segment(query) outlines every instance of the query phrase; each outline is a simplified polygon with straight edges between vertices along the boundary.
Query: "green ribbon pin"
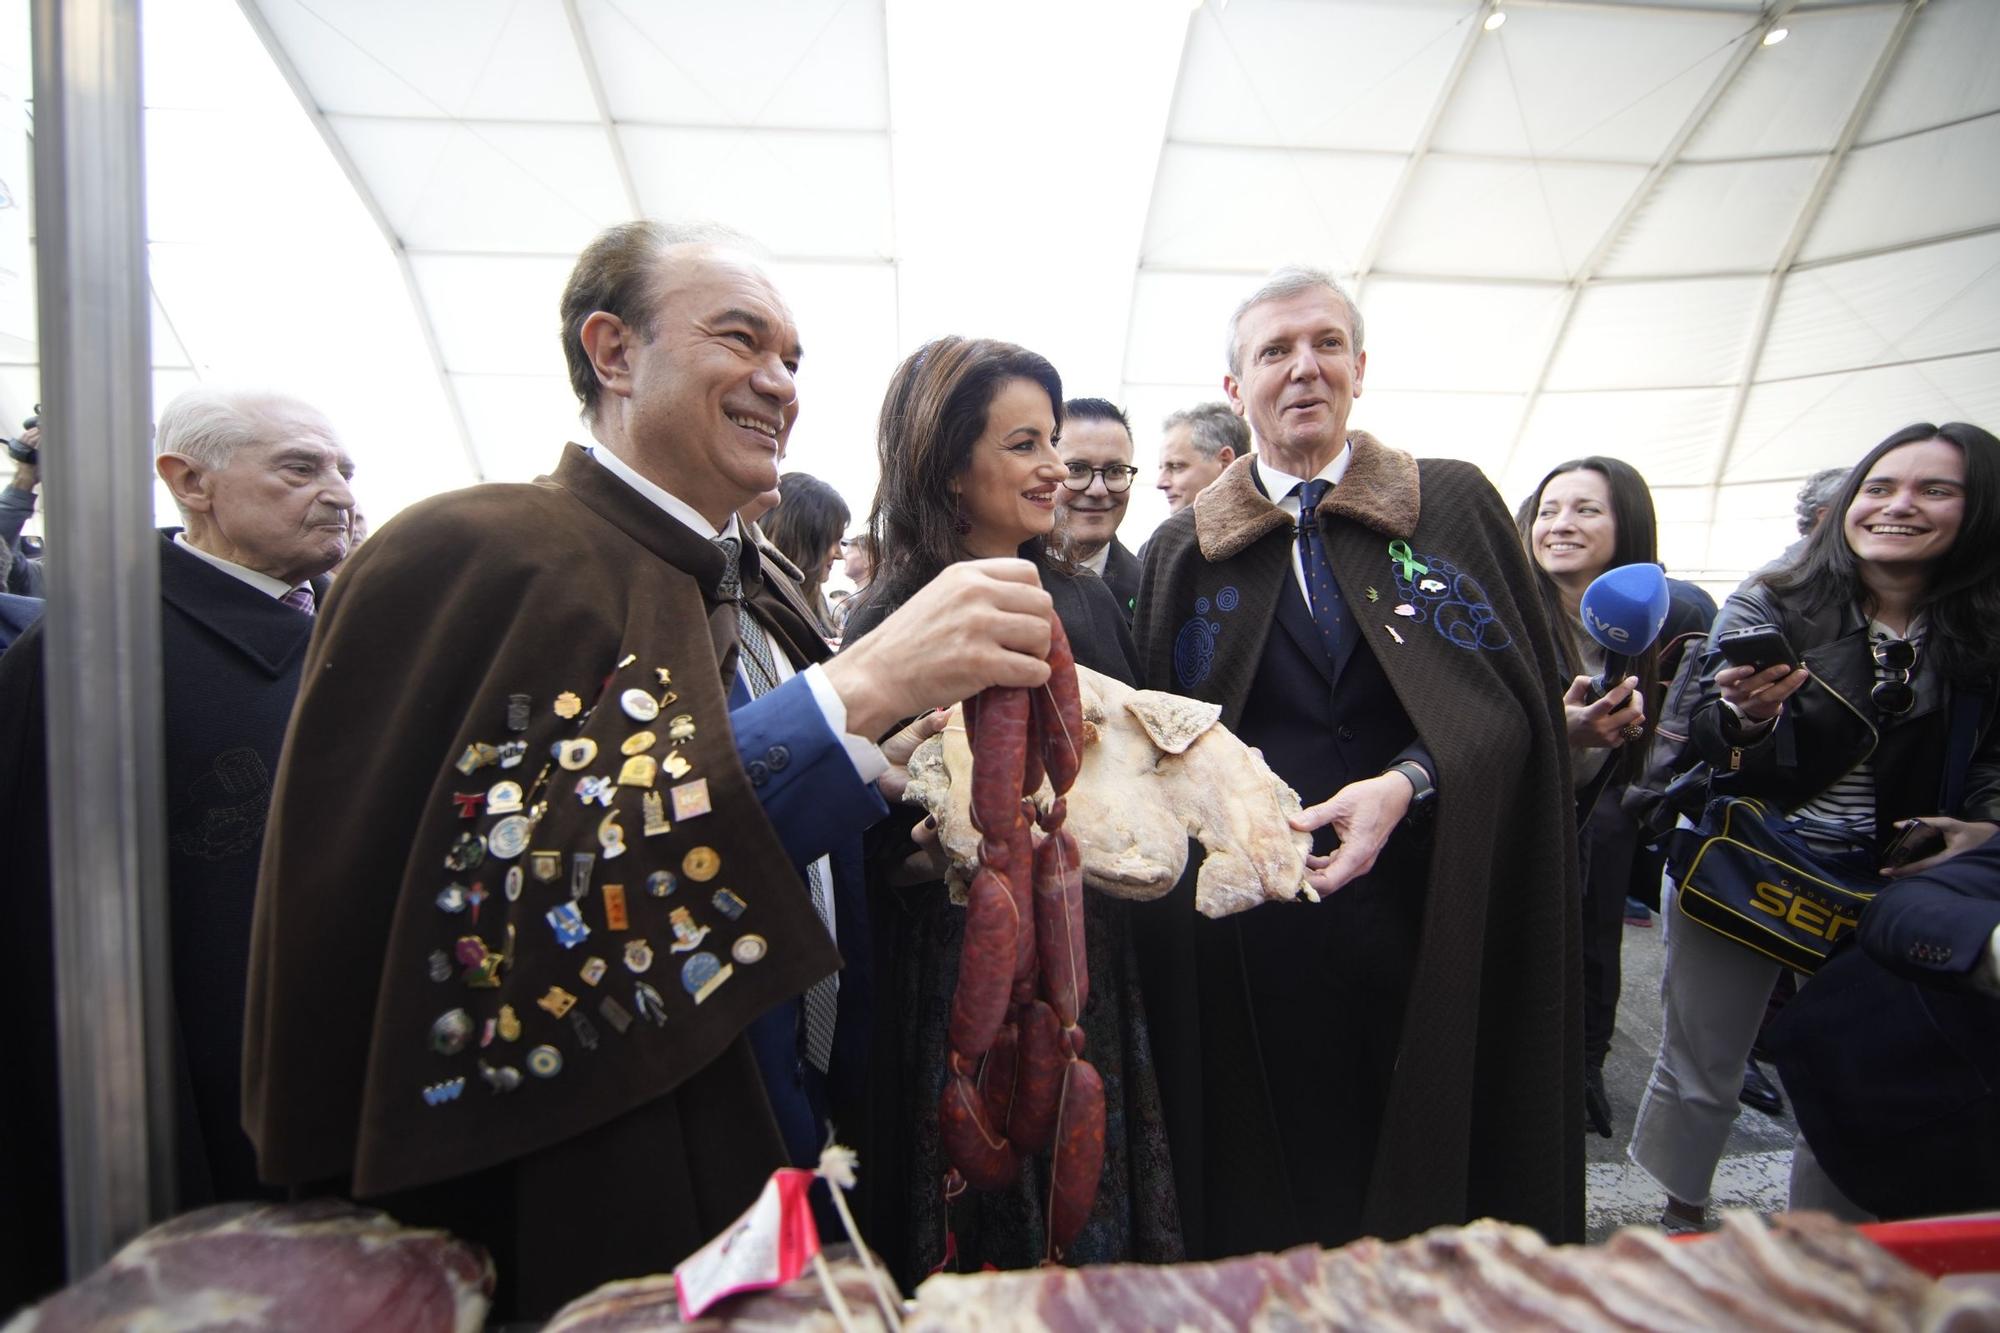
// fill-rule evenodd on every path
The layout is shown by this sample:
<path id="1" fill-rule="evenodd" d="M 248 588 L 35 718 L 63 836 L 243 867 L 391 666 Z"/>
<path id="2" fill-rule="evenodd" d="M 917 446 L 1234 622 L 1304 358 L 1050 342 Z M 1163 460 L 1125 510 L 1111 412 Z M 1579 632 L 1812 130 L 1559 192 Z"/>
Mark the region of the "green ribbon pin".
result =
<path id="1" fill-rule="evenodd" d="M 1401 566 L 1402 572 L 1401 577 L 1406 581 L 1414 583 L 1416 575 L 1430 572 L 1429 567 L 1417 559 L 1406 541 L 1396 540 L 1389 543 L 1388 552 L 1393 562 Z"/>

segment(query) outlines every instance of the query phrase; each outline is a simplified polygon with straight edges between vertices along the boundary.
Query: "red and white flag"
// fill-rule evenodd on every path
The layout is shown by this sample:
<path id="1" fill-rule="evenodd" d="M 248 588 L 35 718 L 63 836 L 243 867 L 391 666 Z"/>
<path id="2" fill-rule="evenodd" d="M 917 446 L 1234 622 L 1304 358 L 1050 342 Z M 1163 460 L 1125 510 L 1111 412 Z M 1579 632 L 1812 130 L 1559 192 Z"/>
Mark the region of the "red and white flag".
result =
<path id="1" fill-rule="evenodd" d="M 816 1173 L 805 1169 L 785 1168 L 775 1171 L 756 1202 L 722 1234 L 682 1262 L 675 1270 L 677 1300 L 681 1319 L 693 1319 L 721 1299 L 739 1292 L 777 1287 L 801 1275 L 820 1251 L 820 1242 L 808 1195 Z"/>

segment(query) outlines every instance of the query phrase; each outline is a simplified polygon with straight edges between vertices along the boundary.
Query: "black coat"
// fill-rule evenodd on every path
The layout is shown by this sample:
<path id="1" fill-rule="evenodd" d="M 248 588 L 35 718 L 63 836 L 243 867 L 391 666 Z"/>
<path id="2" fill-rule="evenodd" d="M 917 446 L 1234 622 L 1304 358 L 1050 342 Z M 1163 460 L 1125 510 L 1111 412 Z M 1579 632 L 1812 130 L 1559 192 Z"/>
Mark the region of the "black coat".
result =
<path id="1" fill-rule="evenodd" d="M 1876 778 L 1878 834 L 1909 817 L 1945 814 L 1972 820 L 2000 820 L 2000 686 L 1992 680 L 1968 685 L 1943 681 L 1921 655 L 1913 681 L 1917 698 L 1912 711 L 1897 718 L 1878 714 L 1869 697 L 1875 679 L 1866 620 L 1852 603 L 1806 610 L 1795 596 L 1781 596 L 1754 580 L 1728 598 L 1713 625 L 1713 637 L 1759 623 L 1777 625 L 1812 675 L 1787 702 L 1776 726 L 1748 743 L 1732 741 L 1714 676 L 1729 663 L 1714 651 L 1702 664 L 1702 698 L 1692 717 L 1691 744 L 1714 769 L 1713 794 L 1761 797 L 1792 811 L 1827 789 L 1864 759 L 1872 761 Z M 1978 696 L 1976 739 L 1961 798 L 1947 809 L 1943 792 L 1950 721 L 1964 693 Z"/>
<path id="2" fill-rule="evenodd" d="M 180 548 L 164 535 L 159 559 L 170 948 L 177 1040 L 179 1207 L 271 1194 L 257 1182 L 251 1148 L 239 1125 L 241 1036 L 252 911 L 265 817 L 313 620 Z M 39 1233 L 26 1243 L 38 1248 L 60 1234 L 55 1068 L 44 716 L 44 627 L 37 623 L 0 661 L 0 804 L 12 826 L 5 836 L 15 916 L 4 961 L 7 1010 L 31 1040 L 0 1098 L 0 1137 L 10 1164 L 0 1175 L 7 1215 Z M 60 1271 L 42 1270 L 39 1281 L 60 1281 Z M 0 1285 L 0 1307 L 18 1293 Z"/>
<path id="3" fill-rule="evenodd" d="M 1109 545 L 1102 579 L 1112 593 L 1120 611 L 1129 625 L 1135 611 L 1142 571 L 1139 560 L 1114 536 Z"/>
<path id="4" fill-rule="evenodd" d="M 1352 624 L 1342 663 L 1329 663 L 1292 580 L 1293 521 L 1256 488 L 1251 458 L 1240 459 L 1150 541 L 1136 623 L 1146 686 L 1207 699 L 1310 805 L 1406 756 L 1427 751 L 1439 794 L 1429 842 L 1407 828 L 1393 835 L 1373 870 L 1321 904 L 1267 904 L 1215 922 L 1194 915 L 1191 875 L 1170 895 L 1134 913 L 1189 1251 L 1195 1258 L 1414 1231 L 1488 1215 L 1538 1226 L 1552 1237 L 1579 1238 L 1582 1218 L 1581 1083 L 1574 816 L 1551 633 L 1518 536 L 1491 485 L 1466 463 L 1411 459 L 1356 432 L 1347 476 L 1319 507 L 1322 536 Z"/>
<path id="5" fill-rule="evenodd" d="M 1857 946 L 1843 947 L 1787 1005 L 1766 1038 L 1807 1141 L 1830 1178 L 1857 1204 L 1886 1219 L 2000 1209 L 2000 996 L 1973 985 L 1973 968 L 1990 966 L 1993 933 L 2000 924 L 2000 837 L 1921 874 L 1891 884 L 1862 913 Z"/>

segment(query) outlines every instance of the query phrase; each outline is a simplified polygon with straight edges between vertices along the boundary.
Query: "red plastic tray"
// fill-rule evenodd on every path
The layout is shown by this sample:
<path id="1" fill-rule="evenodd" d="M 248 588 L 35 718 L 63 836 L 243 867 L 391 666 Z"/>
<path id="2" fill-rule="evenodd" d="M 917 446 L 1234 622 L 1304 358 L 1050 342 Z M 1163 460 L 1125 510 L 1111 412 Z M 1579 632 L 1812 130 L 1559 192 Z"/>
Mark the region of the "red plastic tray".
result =
<path id="1" fill-rule="evenodd" d="M 1984 1273 L 2000 1275 L 2000 1213 L 1973 1216 L 1866 1224 L 1858 1229 L 1870 1239 L 1911 1266 L 1934 1277 L 1950 1274 Z"/>

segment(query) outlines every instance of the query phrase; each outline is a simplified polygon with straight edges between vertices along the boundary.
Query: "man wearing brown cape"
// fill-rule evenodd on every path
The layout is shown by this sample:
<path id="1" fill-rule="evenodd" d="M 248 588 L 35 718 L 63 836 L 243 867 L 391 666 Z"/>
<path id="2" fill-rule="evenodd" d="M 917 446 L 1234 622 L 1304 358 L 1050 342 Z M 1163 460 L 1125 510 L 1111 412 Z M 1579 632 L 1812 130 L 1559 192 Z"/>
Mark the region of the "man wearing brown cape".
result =
<path id="1" fill-rule="evenodd" d="M 897 776 L 873 741 L 896 721 L 994 685 L 1045 681 L 1050 603 L 1025 561 L 955 565 L 853 652 L 834 659 L 746 541 L 735 512 L 771 486 L 796 412 L 800 338 L 780 293 L 743 257 L 642 222 L 609 230 L 582 254 L 563 297 L 563 347 L 591 437 L 534 484 L 482 486 L 419 504 L 382 528 L 344 569 L 318 623 L 274 796 L 258 894 L 246 1033 L 244 1116 L 266 1181 L 377 1202 L 405 1223 L 443 1225 L 490 1248 L 500 1275 L 498 1318 L 535 1318 L 607 1279 L 667 1270 L 747 1208 L 773 1169 L 809 1156 L 858 1093 L 867 970 L 852 964 L 869 931 L 850 875 L 860 831 L 886 809 L 874 783 Z"/>
<path id="2" fill-rule="evenodd" d="M 1575 840 L 1566 747 L 1550 633 L 1520 545 L 1497 493 L 1469 463 L 1412 459 L 1346 427 L 1366 369 L 1361 315 L 1329 275 L 1283 269 L 1236 311 L 1224 389 L 1255 435 L 1255 447 L 1156 533 L 1148 548 L 1135 625 L 1148 686 L 1209 699 L 1307 803 L 1296 824 L 1316 831 L 1310 878 L 1325 901 L 1272 903 L 1214 922 L 1194 915 L 1191 879 L 1135 917 L 1188 1250 L 1203 1257 L 1412 1232 L 1489 1215 L 1537 1226 L 1553 1239 L 1581 1239 L 1582 1165 Z"/>

